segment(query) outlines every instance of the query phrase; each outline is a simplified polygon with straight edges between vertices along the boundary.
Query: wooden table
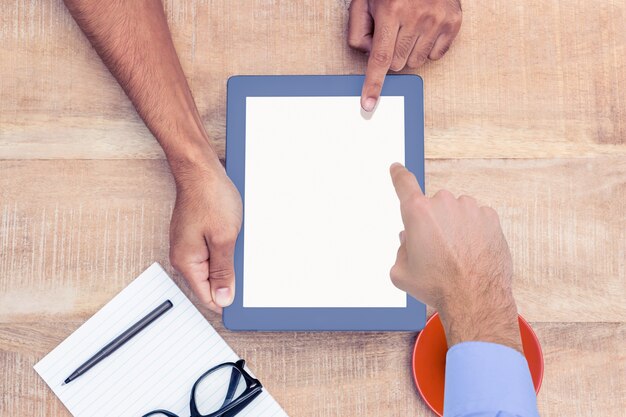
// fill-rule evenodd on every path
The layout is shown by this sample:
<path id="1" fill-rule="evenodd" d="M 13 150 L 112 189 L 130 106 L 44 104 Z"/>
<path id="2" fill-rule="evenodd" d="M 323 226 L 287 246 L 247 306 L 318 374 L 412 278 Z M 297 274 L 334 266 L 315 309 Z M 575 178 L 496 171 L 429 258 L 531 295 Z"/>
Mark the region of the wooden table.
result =
<path id="1" fill-rule="evenodd" d="M 425 80 L 427 188 L 431 193 L 441 188 L 472 195 L 499 210 L 515 262 L 515 288 L 520 310 L 539 334 L 547 365 L 538 403 L 543 416 L 622 416 L 626 407 L 626 117 L 626 1 L 531 1 L 467 1 L 460 37 L 446 57 L 417 71 Z M 174 197 L 172 180 L 160 149 L 59 0 L 5 1 L 0 14 L 0 386 L 2 416 L 67 416 L 66 410 L 31 368 L 34 364 L 155 260 L 168 268 L 168 225 Z M 166 8 L 178 52 L 207 129 L 220 152 L 224 150 L 226 79 L 233 74 L 321 74 L 362 73 L 366 59 L 346 46 L 347 0 L 286 1 L 268 0 L 168 1 Z M 250 365 L 291 416 L 432 416 L 417 395 L 410 376 L 410 355 L 415 333 L 229 333 L 217 317 L 205 312 L 207 318 Z"/>

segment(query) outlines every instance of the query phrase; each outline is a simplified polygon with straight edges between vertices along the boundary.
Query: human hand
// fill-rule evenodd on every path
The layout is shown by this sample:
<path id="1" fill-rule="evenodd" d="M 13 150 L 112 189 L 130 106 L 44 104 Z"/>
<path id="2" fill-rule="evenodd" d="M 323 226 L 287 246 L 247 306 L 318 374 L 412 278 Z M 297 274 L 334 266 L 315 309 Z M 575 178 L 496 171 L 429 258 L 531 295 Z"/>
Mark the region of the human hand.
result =
<path id="1" fill-rule="evenodd" d="M 207 161 L 178 169 L 175 174 L 177 194 L 170 227 L 170 259 L 172 264 L 185 278 L 194 292 L 205 306 L 220 314 L 223 308 L 231 304 L 234 296 L 235 285 L 234 264 L 234 247 L 242 223 L 242 205 L 241 198 L 235 186 L 230 180 L 219 162 Z"/>
<path id="2" fill-rule="evenodd" d="M 391 280 L 397 287 L 438 310 L 445 328 L 449 346 L 465 341 L 476 340 L 504 344 L 521 351 L 521 346 L 516 306 L 512 293 L 512 262 L 510 252 L 501 228 L 497 213 L 489 207 L 480 207 L 472 197 L 462 196 L 457 199 L 447 191 L 440 191 L 431 198 L 424 196 L 415 176 L 400 164 L 394 164 L 391 168 L 392 180 L 400 201 L 402 218 L 405 229 L 400 235 L 401 242 L 396 261 L 390 272 Z"/>
<path id="3" fill-rule="evenodd" d="M 353 48 L 369 53 L 369 57 L 361 99 L 361 107 L 368 112 L 373 110 L 380 95 L 385 77 L 389 69 L 399 71 L 405 67 L 416 68 L 424 64 L 427 59 L 438 60 L 446 53 L 460 29 L 462 18 L 460 0 L 354 0 L 350 3 L 348 44 Z"/>

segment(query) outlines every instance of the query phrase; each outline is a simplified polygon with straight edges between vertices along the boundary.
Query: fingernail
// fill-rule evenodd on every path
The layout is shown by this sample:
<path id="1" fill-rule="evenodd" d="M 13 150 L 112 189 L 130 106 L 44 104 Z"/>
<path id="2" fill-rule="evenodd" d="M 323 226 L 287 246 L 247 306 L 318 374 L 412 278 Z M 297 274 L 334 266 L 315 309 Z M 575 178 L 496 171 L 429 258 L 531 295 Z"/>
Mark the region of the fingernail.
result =
<path id="1" fill-rule="evenodd" d="M 401 168 L 404 166 L 400 163 L 396 162 L 394 162 L 391 166 L 392 169 L 397 167 Z"/>
<path id="2" fill-rule="evenodd" d="M 399 240 L 402 245 L 405 241 L 405 232 L 403 231 L 402 230 L 399 234 Z"/>
<path id="3" fill-rule="evenodd" d="M 232 302 L 232 297 L 230 288 L 226 287 L 222 288 L 218 288 L 215 292 L 215 301 L 217 305 L 221 307 L 225 307 L 231 304 Z"/>
<path id="4" fill-rule="evenodd" d="M 369 97 L 365 100 L 363 104 L 363 109 L 368 112 L 369 112 L 373 111 L 376 104 L 377 99 Z"/>

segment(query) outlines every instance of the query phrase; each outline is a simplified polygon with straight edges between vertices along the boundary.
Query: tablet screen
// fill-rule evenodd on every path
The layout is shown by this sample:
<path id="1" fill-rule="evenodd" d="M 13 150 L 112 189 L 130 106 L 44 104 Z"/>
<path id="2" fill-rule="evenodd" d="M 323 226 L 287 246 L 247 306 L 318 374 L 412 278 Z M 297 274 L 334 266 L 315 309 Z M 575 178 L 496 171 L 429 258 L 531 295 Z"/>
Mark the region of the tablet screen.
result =
<path id="1" fill-rule="evenodd" d="M 334 97 L 246 97 L 246 112 L 243 292 L 243 307 L 352 307 L 406 307 L 406 294 L 394 287 L 389 278 L 389 271 L 395 260 L 398 244 L 398 233 L 403 229 L 397 200 L 389 175 L 389 166 L 394 162 L 404 162 L 404 96 L 382 96 L 374 114 L 369 118 L 361 111 L 358 96 Z"/>

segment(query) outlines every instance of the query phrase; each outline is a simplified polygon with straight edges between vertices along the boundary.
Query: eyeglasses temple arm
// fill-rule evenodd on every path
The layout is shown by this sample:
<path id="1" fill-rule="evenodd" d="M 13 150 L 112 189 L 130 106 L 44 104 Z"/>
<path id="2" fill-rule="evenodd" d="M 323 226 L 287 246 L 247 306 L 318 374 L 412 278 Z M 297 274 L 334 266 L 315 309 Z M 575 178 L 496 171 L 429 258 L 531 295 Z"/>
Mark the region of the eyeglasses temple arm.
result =
<path id="1" fill-rule="evenodd" d="M 262 392 L 262 388 L 259 388 L 258 391 L 253 394 L 248 398 L 244 401 L 243 401 L 232 409 L 226 412 L 222 413 L 219 417 L 234 417 L 240 412 Z"/>

